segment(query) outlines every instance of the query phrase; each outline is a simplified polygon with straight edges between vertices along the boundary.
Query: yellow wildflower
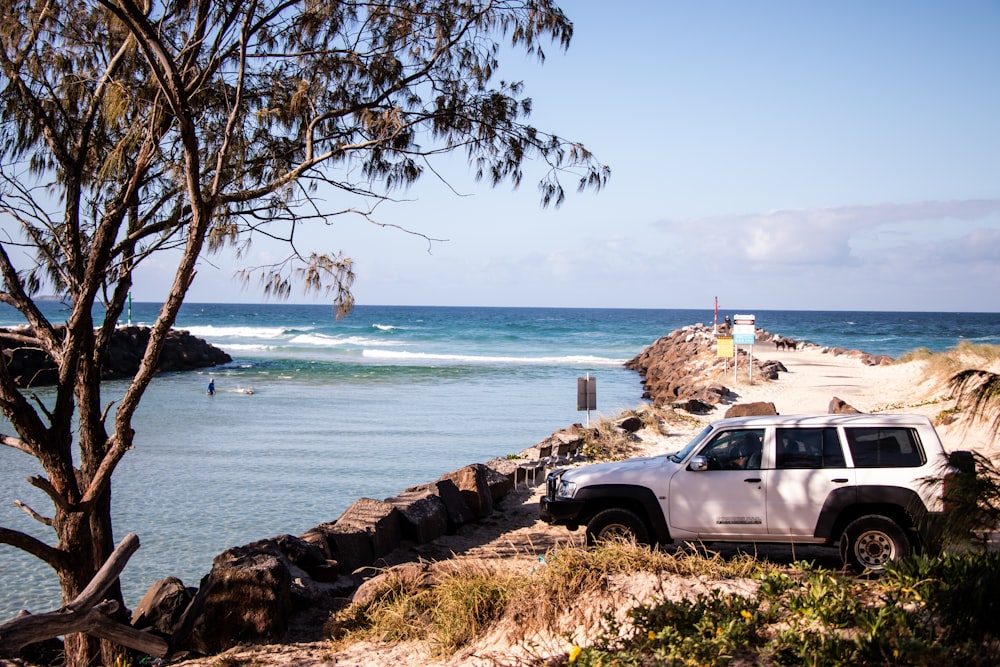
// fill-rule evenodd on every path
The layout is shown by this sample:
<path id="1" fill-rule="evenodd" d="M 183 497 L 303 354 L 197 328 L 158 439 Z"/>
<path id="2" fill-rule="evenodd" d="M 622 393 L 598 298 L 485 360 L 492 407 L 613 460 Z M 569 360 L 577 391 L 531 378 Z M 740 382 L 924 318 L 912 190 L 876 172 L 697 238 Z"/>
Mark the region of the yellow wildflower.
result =
<path id="1" fill-rule="evenodd" d="M 570 650 L 568 655 L 570 663 L 574 662 L 579 656 L 582 650 L 580 646 L 576 645 L 573 645 Z"/>

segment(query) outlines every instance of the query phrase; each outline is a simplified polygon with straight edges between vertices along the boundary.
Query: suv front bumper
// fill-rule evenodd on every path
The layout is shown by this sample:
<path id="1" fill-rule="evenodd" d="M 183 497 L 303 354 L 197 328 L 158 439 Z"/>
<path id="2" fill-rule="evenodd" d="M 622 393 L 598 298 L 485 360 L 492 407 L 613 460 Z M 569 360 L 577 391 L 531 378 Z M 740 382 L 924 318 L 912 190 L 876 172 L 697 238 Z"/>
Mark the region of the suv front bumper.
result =
<path id="1" fill-rule="evenodd" d="M 543 521 L 555 525 L 565 525 L 571 529 L 575 529 L 579 524 L 578 518 L 583 510 L 585 502 L 577 500 L 567 500 L 553 499 L 543 496 L 540 500 L 540 517 Z"/>

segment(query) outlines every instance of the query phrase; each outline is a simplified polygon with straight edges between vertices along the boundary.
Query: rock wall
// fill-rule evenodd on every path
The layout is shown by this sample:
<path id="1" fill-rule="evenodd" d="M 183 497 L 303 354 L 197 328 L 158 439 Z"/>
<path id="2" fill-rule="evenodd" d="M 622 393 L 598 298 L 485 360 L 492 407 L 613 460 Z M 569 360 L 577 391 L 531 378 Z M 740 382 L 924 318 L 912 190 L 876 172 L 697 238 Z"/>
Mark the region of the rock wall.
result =
<path id="1" fill-rule="evenodd" d="M 432 482 L 411 487 L 396 496 L 382 500 L 362 498 L 351 504 L 336 520 L 319 524 L 299 535 L 279 535 L 227 550 L 213 559 L 212 569 L 194 589 L 171 576 L 154 583 L 131 614 L 133 627 L 164 636 L 170 644 L 172 658 L 179 658 L 188 654 L 213 655 L 241 643 L 273 643 L 302 627 L 322 627 L 332 611 L 345 605 L 361 585 L 407 549 L 459 531 L 465 525 L 487 520 L 519 483 L 542 483 L 546 468 L 576 457 L 583 447 L 587 430 L 576 424 L 521 452 L 516 459 L 499 458 L 462 467 Z"/>
<path id="2" fill-rule="evenodd" d="M 731 396 L 733 392 L 724 384 L 732 377 L 733 360 L 719 357 L 716 335 L 711 328 L 701 324 L 695 324 L 674 331 L 662 337 L 624 365 L 628 368 L 637 371 L 643 379 L 644 397 L 651 400 L 656 407 L 678 407 L 696 413 L 708 412 Z M 856 357 L 868 365 L 887 365 L 893 361 L 889 356 L 825 347 L 772 334 L 758 329 L 755 345 L 759 350 L 773 349 L 795 351 L 809 348 L 837 356 L 844 355 Z M 776 380 L 779 373 L 788 371 L 779 361 L 760 360 L 760 352 L 755 352 L 753 374 L 756 379 Z M 744 368 L 750 359 L 745 347 L 738 348 L 740 368 Z"/>

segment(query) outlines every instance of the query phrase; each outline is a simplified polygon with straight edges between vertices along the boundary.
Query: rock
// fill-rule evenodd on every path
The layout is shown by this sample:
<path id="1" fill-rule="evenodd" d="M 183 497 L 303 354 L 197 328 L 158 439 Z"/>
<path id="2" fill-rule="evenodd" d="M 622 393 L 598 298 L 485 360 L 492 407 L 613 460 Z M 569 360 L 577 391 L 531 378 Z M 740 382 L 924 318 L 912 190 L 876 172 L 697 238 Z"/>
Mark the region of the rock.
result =
<path id="1" fill-rule="evenodd" d="M 419 544 L 425 544 L 446 533 L 448 526 L 448 514 L 444 503 L 439 496 L 426 489 L 422 491 L 407 492 L 385 500 L 398 510 L 402 518 L 402 538 Z"/>
<path id="2" fill-rule="evenodd" d="M 760 375 L 770 380 L 777 380 L 779 376 L 779 372 L 787 372 L 787 369 L 780 361 L 770 360 L 762 363 L 759 369 Z"/>
<path id="3" fill-rule="evenodd" d="M 336 560 L 339 570 L 342 575 L 354 576 L 358 569 L 371 566 L 375 559 L 372 542 L 367 529 L 362 526 L 338 525 L 332 522 L 319 524 L 302 535 L 303 539 L 319 545 L 325 549 L 332 559 Z"/>
<path id="4" fill-rule="evenodd" d="M 464 525 L 475 521 L 476 517 L 453 480 L 449 479 L 441 479 L 435 482 L 407 488 L 405 492 L 419 492 L 425 490 L 439 497 L 444 505 L 446 510 L 448 521 L 448 531 L 453 532 L 458 528 Z"/>
<path id="5" fill-rule="evenodd" d="M 634 414 L 620 419 L 613 423 L 615 427 L 625 432 L 634 434 L 642 429 L 644 425 L 642 419 Z"/>
<path id="6" fill-rule="evenodd" d="M 196 590 L 185 587 L 181 580 L 174 577 L 168 577 L 154 583 L 147 591 L 138 604 L 132 614 L 131 621 L 132 626 L 139 630 L 150 629 L 164 636 L 169 636 L 173 634 L 175 628 L 194 596 Z"/>
<path id="7" fill-rule="evenodd" d="M 358 587 L 351 598 L 351 603 L 362 607 L 371 604 L 376 598 L 377 593 L 383 588 L 386 580 L 391 579 L 406 586 L 410 586 L 421 583 L 427 578 L 429 565 L 422 562 L 411 562 L 394 566 L 367 580 Z"/>
<path id="8" fill-rule="evenodd" d="M 484 518 L 493 512 L 493 494 L 490 488 L 487 473 L 487 468 L 481 464 L 472 464 L 442 476 L 442 479 L 451 480 L 459 490 L 464 501 L 477 519 Z"/>
<path id="9" fill-rule="evenodd" d="M 307 570 L 325 565 L 327 561 L 326 555 L 321 547 L 302 538 L 288 534 L 284 534 L 247 544 L 242 548 L 271 554 L 280 558 L 287 564 Z"/>
<path id="10" fill-rule="evenodd" d="M 833 414 L 861 414 L 861 411 L 858 410 L 837 397 L 833 397 L 830 402 L 828 409 L 828 413 Z"/>
<path id="11" fill-rule="evenodd" d="M 494 506 L 499 502 L 513 489 L 514 483 L 514 479 L 513 474 L 509 476 L 488 465 L 483 465 L 486 481 Z"/>
<path id="12" fill-rule="evenodd" d="M 684 410 L 693 414 L 706 414 L 712 411 L 716 407 L 712 404 L 695 398 L 692 398 L 685 401 L 680 401 L 672 405 L 676 408 Z"/>
<path id="13" fill-rule="evenodd" d="M 373 557 L 378 558 L 384 556 L 394 550 L 400 545 L 402 538 L 401 514 L 392 504 L 382 501 L 365 498 L 361 498 L 352 503 L 335 523 L 335 527 L 347 530 L 360 530 L 366 532 L 371 542 Z"/>
<path id="14" fill-rule="evenodd" d="M 555 432 L 547 438 L 536 445 L 538 454 L 537 458 L 543 459 L 552 456 L 558 456 L 562 457 L 575 456 L 584 446 L 585 429 L 579 423 L 572 426 Z"/>
<path id="15" fill-rule="evenodd" d="M 753 403 L 738 404 L 731 406 L 724 415 L 725 418 L 736 417 L 755 416 L 778 415 L 778 413 L 773 402 L 751 402 Z"/>
<path id="16" fill-rule="evenodd" d="M 197 594 L 188 609 L 184 623 L 190 627 L 189 633 L 178 633 L 187 636 L 186 647 L 206 655 L 215 654 L 241 643 L 256 644 L 277 643 L 283 638 L 292 609 L 290 573 L 277 556 L 235 547 L 214 558 L 212 571 L 204 578 Z"/>

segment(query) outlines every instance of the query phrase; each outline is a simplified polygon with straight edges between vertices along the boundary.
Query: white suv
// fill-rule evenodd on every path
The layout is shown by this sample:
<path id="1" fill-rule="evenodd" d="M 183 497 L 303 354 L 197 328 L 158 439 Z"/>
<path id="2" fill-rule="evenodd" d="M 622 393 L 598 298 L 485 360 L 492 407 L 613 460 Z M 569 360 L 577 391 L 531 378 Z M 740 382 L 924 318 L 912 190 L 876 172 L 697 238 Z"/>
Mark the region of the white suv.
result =
<path id="1" fill-rule="evenodd" d="M 949 469 L 947 456 L 929 419 L 916 415 L 853 415 L 772 416 L 725 419 L 709 425 L 677 453 L 554 471 L 548 476 L 545 496 L 540 501 L 541 517 L 550 523 L 567 525 L 571 531 L 585 524 L 589 544 L 618 535 L 631 536 L 644 543 L 669 543 L 674 541 L 838 544 L 845 561 L 859 569 L 877 570 L 925 545 L 942 513 L 942 484 L 928 484 L 928 479 L 941 477 Z"/>

